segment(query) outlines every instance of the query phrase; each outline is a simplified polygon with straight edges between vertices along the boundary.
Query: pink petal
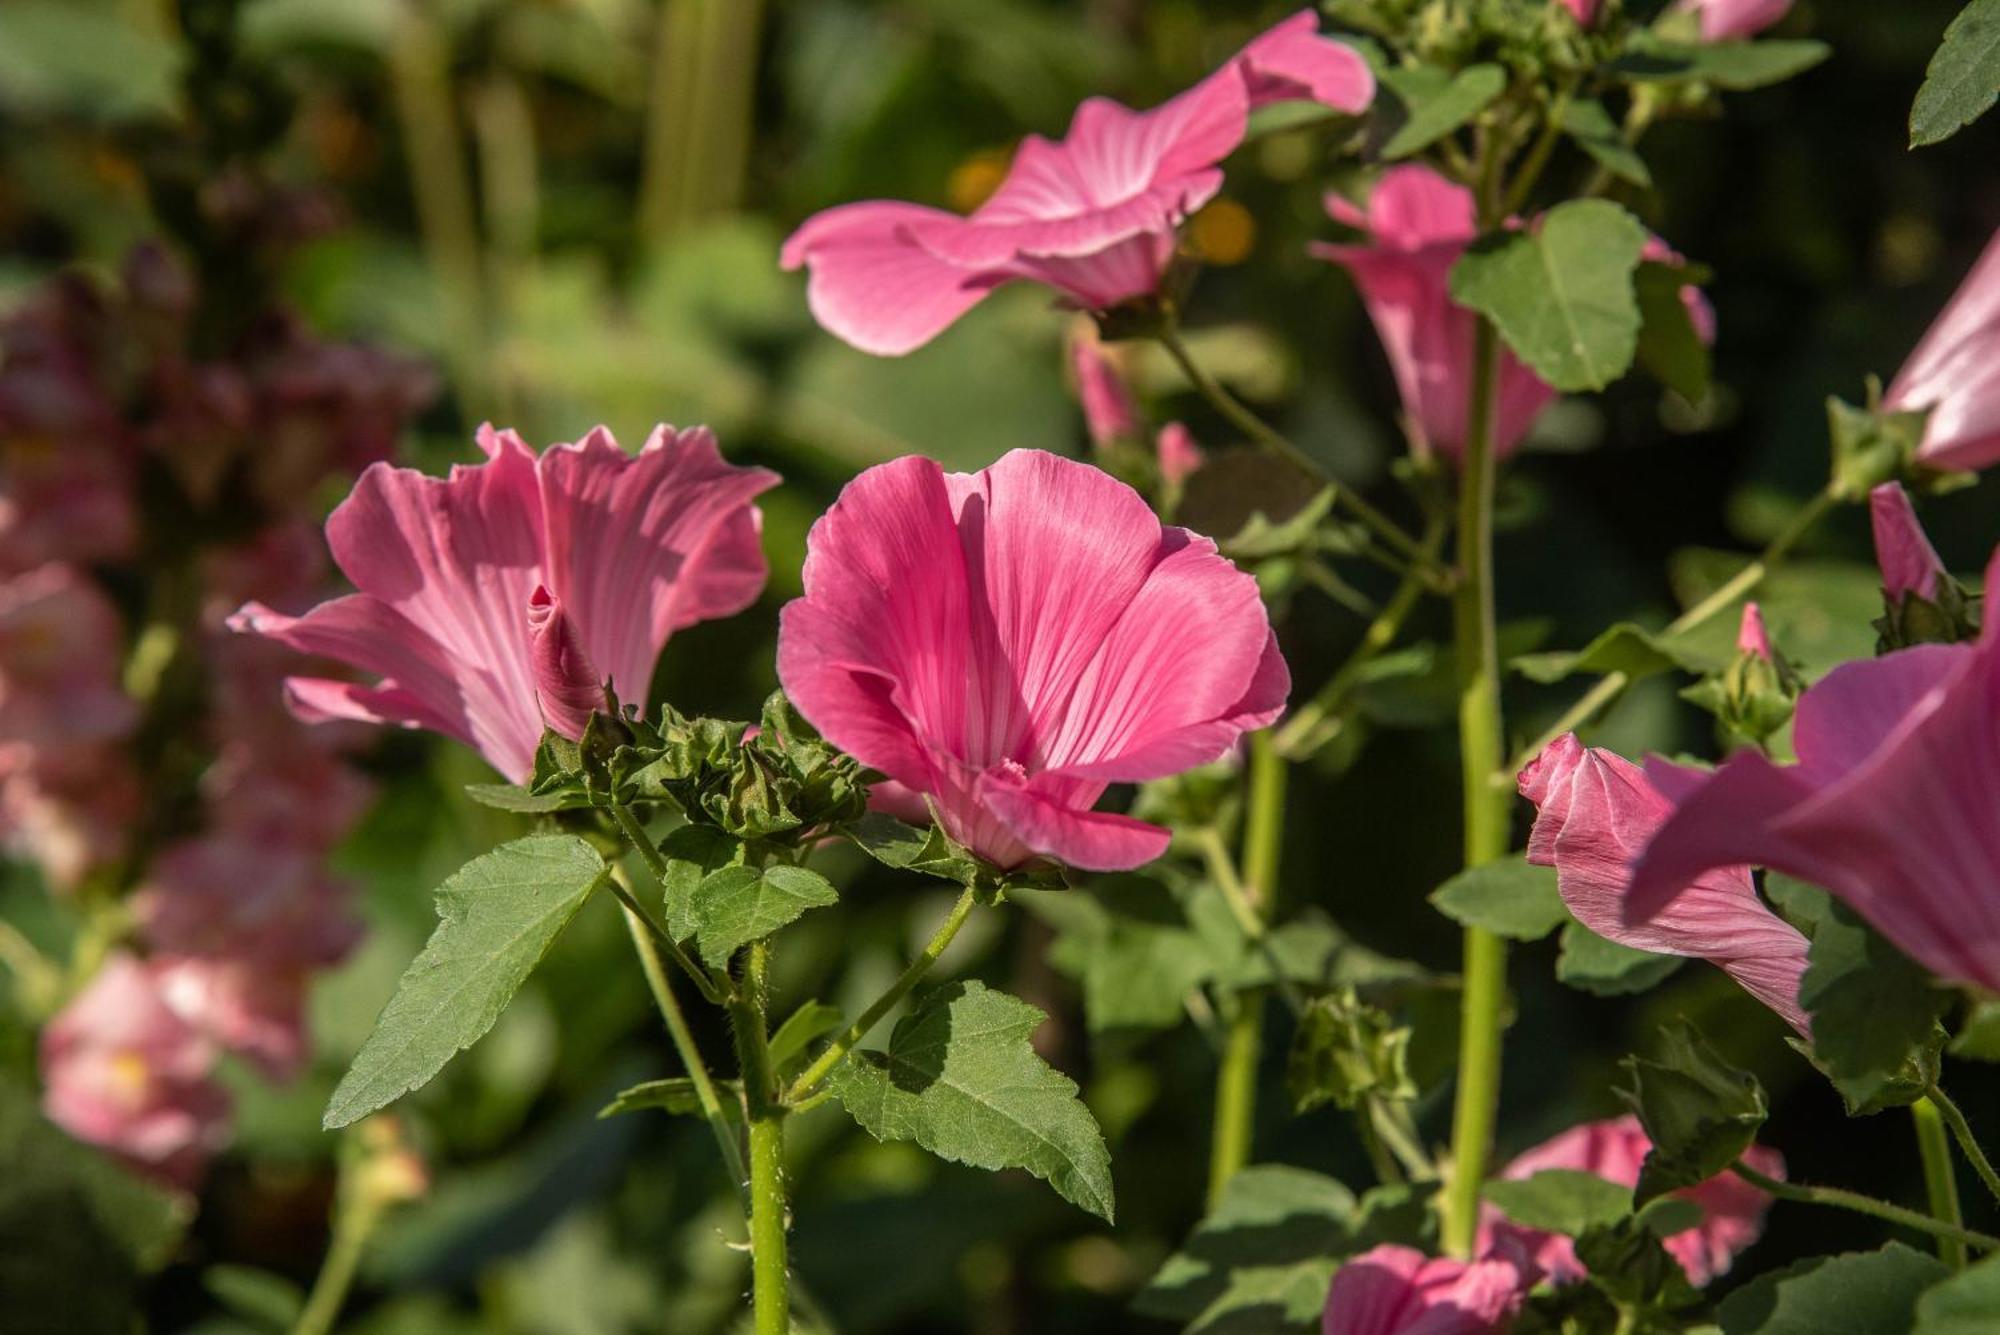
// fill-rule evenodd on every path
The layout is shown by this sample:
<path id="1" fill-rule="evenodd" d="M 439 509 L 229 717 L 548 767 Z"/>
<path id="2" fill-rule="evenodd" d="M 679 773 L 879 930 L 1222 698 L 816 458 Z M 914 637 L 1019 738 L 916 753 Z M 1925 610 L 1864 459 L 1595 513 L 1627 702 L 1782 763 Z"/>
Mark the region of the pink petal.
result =
<path id="1" fill-rule="evenodd" d="M 1768 662 L 1774 661 L 1775 653 L 1758 604 L 1754 601 L 1747 601 L 1742 611 L 1736 645 L 1739 654 L 1749 654 Z"/>
<path id="2" fill-rule="evenodd" d="M 1155 446 L 1156 462 L 1162 479 L 1170 486 L 1179 485 L 1204 465 L 1206 455 L 1189 430 L 1181 422 L 1168 422 L 1158 433 Z"/>
<path id="3" fill-rule="evenodd" d="M 1711 42 L 1731 41 L 1751 37 L 1780 21 L 1791 8 L 1792 0 L 1683 0 L 1682 8 L 1699 16 L 1703 41 Z"/>
<path id="4" fill-rule="evenodd" d="M 1937 468 L 1978 469 L 2000 460 L 2000 232 L 1995 233 L 1973 268 L 1890 385 L 1882 404 L 1892 410 L 1931 410 L 1924 440 L 1917 457 L 1923 462 Z"/>
<path id="5" fill-rule="evenodd" d="M 917 233 L 959 229 L 964 221 L 949 213 L 893 201 L 868 201 L 827 210 L 806 221 L 786 242 L 781 257 L 784 268 L 810 267 L 807 301 L 818 323 L 860 350 L 884 356 L 903 355 L 930 341 L 986 296 L 997 277 L 943 260 L 917 241 Z"/>
<path id="6" fill-rule="evenodd" d="M 545 720 L 556 731 L 573 740 L 581 740 L 592 715 L 604 705 L 601 680 L 581 646 L 574 627 L 559 601 L 538 585 L 526 611 L 532 639 L 537 694 Z"/>
<path id="7" fill-rule="evenodd" d="M 1277 24 L 1245 46 L 1234 61 L 1243 71 L 1252 108 L 1286 100 L 1312 100 L 1345 112 L 1358 113 L 1366 109 L 1375 94 L 1375 79 L 1365 60 L 1350 46 L 1319 34 L 1317 13 L 1306 9 Z"/>
<path id="8" fill-rule="evenodd" d="M 1139 430 L 1138 411 L 1124 378 L 1111 354 L 1086 326 L 1069 340 L 1070 367 L 1092 445 L 1102 449 L 1136 436 Z"/>
<path id="9" fill-rule="evenodd" d="M 1091 811 L 1045 797 L 1001 768 L 982 774 L 975 797 L 1001 820 L 1027 848 L 1083 870 L 1108 872 L 1133 869 L 1164 855 L 1172 837 L 1167 830 L 1126 816 Z"/>
<path id="10" fill-rule="evenodd" d="M 1505 1329 L 1525 1297 L 1529 1286 L 1520 1270 L 1508 1259 L 1490 1258 L 1470 1263 L 1447 1258 L 1430 1258 L 1411 1248 L 1385 1243 L 1346 1261 L 1337 1273 L 1330 1290 L 1322 1321 L 1323 1335 L 1496 1335 Z"/>
<path id="11" fill-rule="evenodd" d="M 1899 483 L 1887 482 L 1872 489 L 1869 500 L 1873 538 L 1885 594 L 1893 601 L 1912 594 L 1928 600 L 1937 597 L 1939 578 L 1946 574 L 1946 569 L 1919 522 L 1910 498 Z"/>

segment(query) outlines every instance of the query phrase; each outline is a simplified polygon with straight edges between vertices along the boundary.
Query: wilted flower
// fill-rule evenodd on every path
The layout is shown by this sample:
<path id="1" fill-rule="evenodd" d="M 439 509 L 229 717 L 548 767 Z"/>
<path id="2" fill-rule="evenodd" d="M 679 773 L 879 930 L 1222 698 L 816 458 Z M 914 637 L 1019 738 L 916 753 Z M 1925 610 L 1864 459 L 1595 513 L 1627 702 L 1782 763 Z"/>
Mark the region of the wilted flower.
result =
<path id="1" fill-rule="evenodd" d="M 1243 732 L 1269 724 L 1281 710 L 1290 681 L 1254 581 L 1218 555 L 1211 540 L 1161 524 L 1137 492 L 1093 467 L 1024 449 L 975 474 L 945 474 L 934 461 L 912 456 L 872 468 L 856 478 L 810 532 L 802 597 L 783 609 L 778 651 L 778 674 L 793 705 L 833 744 L 939 806 L 948 833 L 1004 869 L 1040 853 L 1089 870 L 1136 867 L 1166 850 L 1167 830 L 1090 808 L 1109 784 L 1163 777 L 1220 757 Z"/>
<path id="2" fill-rule="evenodd" d="M 1344 1262 L 1333 1280 L 1322 1318 L 1322 1335 L 1496 1335 L 1505 1330 L 1522 1303 L 1532 1279 L 1512 1260 L 1492 1255 L 1473 1262 L 1431 1257 L 1407 1246 L 1383 1244 Z"/>
<path id="3" fill-rule="evenodd" d="M 586 660 L 604 673 L 622 700 L 644 701 L 658 654 L 674 630 L 743 610 L 760 593 L 766 574 L 754 497 L 778 481 L 771 471 L 726 464 L 705 427 L 678 432 L 658 427 L 637 456 L 627 456 L 604 428 L 537 456 L 512 432 L 483 427 L 477 437 L 488 461 L 439 479 L 380 464 L 371 467 L 328 520 L 327 535 L 336 561 L 360 591 L 293 618 L 252 602 L 239 611 L 233 625 L 381 676 L 375 687 L 324 678 L 291 678 L 287 684 L 293 710 L 307 721 L 340 718 L 427 728 L 475 746 L 501 773 L 518 782 L 529 775 L 545 721 L 536 676 L 530 606 L 538 587 L 559 599 Z"/>
<path id="4" fill-rule="evenodd" d="M 1917 462 L 1933 468 L 1978 470 L 2000 461 L 2000 232 L 1996 232 L 1974 267 L 1893 380 L 1881 403 L 1889 412 L 1929 411 L 1922 441 L 1916 453 Z"/>

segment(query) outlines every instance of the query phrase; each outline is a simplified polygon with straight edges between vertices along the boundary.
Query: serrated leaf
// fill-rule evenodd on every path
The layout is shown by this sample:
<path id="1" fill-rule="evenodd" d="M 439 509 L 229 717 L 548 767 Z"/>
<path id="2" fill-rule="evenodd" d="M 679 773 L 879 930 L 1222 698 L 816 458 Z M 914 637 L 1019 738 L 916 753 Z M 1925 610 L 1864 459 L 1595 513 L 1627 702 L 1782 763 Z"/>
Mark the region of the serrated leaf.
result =
<path id="1" fill-rule="evenodd" d="M 1643 188 L 1650 188 L 1653 182 L 1646 163 L 1627 139 L 1622 129 L 1599 101 L 1591 98 L 1574 98 L 1564 110 L 1563 130 L 1590 156 L 1615 176 Z"/>
<path id="2" fill-rule="evenodd" d="M 724 966 L 737 949 L 768 936 L 813 909 L 838 903 L 838 893 L 825 877 L 804 867 L 780 864 L 761 869 L 740 865 L 726 866 L 704 877 L 693 894 L 690 911 L 703 962 L 712 967 Z"/>
<path id="3" fill-rule="evenodd" d="M 1518 1180 L 1497 1179 L 1485 1184 L 1482 1194 L 1511 1220 L 1527 1227 L 1577 1238 L 1591 1228 L 1614 1225 L 1633 1212 L 1632 1189 L 1587 1172 L 1551 1168 Z"/>
<path id="4" fill-rule="evenodd" d="M 1642 324 L 1636 356 L 1641 367 L 1658 382 L 1692 403 L 1700 403 L 1709 389 L 1711 366 L 1710 351 L 1696 327 L 1684 289 L 1688 280 L 1682 267 L 1649 261 L 1640 264 L 1635 274 L 1635 290 L 1641 313 Z"/>
<path id="5" fill-rule="evenodd" d="M 597 1117 L 603 1118 L 644 1110 L 657 1110 L 676 1115 L 705 1116 L 693 1081 L 687 1076 L 651 1080 L 625 1089 L 599 1111 Z M 732 1120 L 741 1120 L 743 1113 L 740 1081 L 717 1081 L 719 1104 L 724 1115 Z"/>
<path id="6" fill-rule="evenodd" d="M 1716 1317 L 1726 1335 L 1909 1335 L 1920 1293 L 1950 1273 L 1939 1260 L 1893 1241 L 1876 1251 L 1812 1258 L 1774 1273 L 1760 1276 L 1729 1295 L 1717 1308 Z"/>
<path id="7" fill-rule="evenodd" d="M 1922 1071 L 1933 1065 L 1944 1036 L 1938 1022 L 1948 1004 L 1948 995 L 1933 985 L 1929 976 L 1839 902 L 1828 900 L 1813 927 L 1808 967 L 1800 983 L 1799 1002 L 1813 1018 L 1813 1057 L 1854 1112 L 1911 1103 L 1923 1093 Z"/>
<path id="8" fill-rule="evenodd" d="M 1676 42 L 1636 33 L 1625 51 L 1609 68 L 1633 82 L 1702 82 L 1725 90 L 1743 91 L 1781 82 L 1822 63 L 1832 51 L 1825 43 L 1809 40 L 1780 40 L 1701 42 Z"/>
<path id="9" fill-rule="evenodd" d="M 1097 1124 L 1078 1097 L 1076 1084 L 1043 1062 L 1028 1040 L 1046 1016 L 1033 1005 L 975 982 L 951 983 L 928 992 L 894 1030 L 886 1051 L 859 1051 L 835 1069 L 829 1087 L 859 1124 L 879 1140 L 912 1140 L 938 1157 L 987 1169 L 1019 1167 L 1048 1182 L 1062 1197 L 1109 1222 L 1114 1212 L 1109 1155 Z"/>
<path id="10" fill-rule="evenodd" d="M 1916 1304 L 1916 1323 L 1910 1335 L 1989 1335 L 2000 1328 L 2000 1256 L 1990 1256 L 1923 1293 Z"/>
<path id="11" fill-rule="evenodd" d="M 1643 1205 L 1666 1191 L 1695 1186 L 1728 1169 L 1750 1147 L 1768 1112 L 1764 1092 L 1755 1077 L 1726 1063 L 1690 1024 L 1684 1021 L 1663 1031 L 1659 1055 L 1653 1058 L 1629 1057 L 1624 1061 L 1632 1088 L 1620 1091 L 1638 1117 L 1652 1143 L 1637 1183 L 1635 1201 Z"/>
<path id="12" fill-rule="evenodd" d="M 1633 681 L 1671 670 L 1702 672 L 1724 666 L 1673 639 L 1651 632 L 1633 623 L 1620 622 L 1604 630 L 1582 650 L 1538 653 L 1516 657 L 1509 666 L 1537 683 L 1550 684 L 1578 674 L 1607 675 L 1617 671 Z"/>
<path id="13" fill-rule="evenodd" d="M 979 879 L 981 872 L 979 861 L 933 826 L 925 829 L 912 826 L 879 812 L 870 811 L 847 826 L 843 832 L 873 858 L 893 868 L 913 871 L 970 886 Z"/>
<path id="14" fill-rule="evenodd" d="M 609 871 L 602 858 L 586 841 L 573 835 L 537 835 L 505 844 L 461 867 L 436 892 L 439 925 L 405 973 L 367 1040 L 332 1095 L 322 1122 L 329 1129 L 348 1125 L 427 1083 L 455 1055 L 483 1036 L 559 935 Z"/>
<path id="15" fill-rule="evenodd" d="M 1352 1193 L 1336 1179 L 1284 1165 L 1252 1165 L 1231 1178 L 1216 1206 L 1134 1299 L 1134 1308 L 1145 1315 L 1183 1323 L 1185 1331 L 1208 1335 L 1315 1330 L 1338 1258 L 1353 1249 L 1352 1229 L 1356 1203 Z"/>
<path id="16" fill-rule="evenodd" d="M 1376 114 L 1389 136 L 1376 152 L 1381 159 L 1393 161 L 1414 154 L 1466 124 L 1504 90 L 1508 79 L 1503 68 L 1494 64 L 1476 64 L 1454 74 L 1428 64 L 1384 70 L 1379 81 L 1387 96 L 1377 96 Z"/>
<path id="17" fill-rule="evenodd" d="M 840 1008 L 816 1001 L 807 1001 L 791 1014 L 771 1035 L 768 1045 L 769 1058 L 774 1068 L 782 1071 L 795 1059 L 802 1055 L 813 1041 L 837 1028 L 843 1018 Z"/>
<path id="18" fill-rule="evenodd" d="M 1516 355 L 1550 385 L 1567 392 L 1602 389 L 1623 375 L 1634 358 L 1641 321 L 1632 277 L 1648 238 L 1645 228 L 1625 210 L 1606 200 L 1580 200 L 1557 205 L 1531 228 L 1477 241 L 1454 265 L 1449 276 L 1452 299 L 1488 317 Z"/>
<path id="19" fill-rule="evenodd" d="M 1563 927 L 1556 972 L 1558 980 L 1572 987 L 1601 996 L 1627 995 L 1647 991 L 1665 980 L 1686 962 L 1682 957 L 1655 954 L 1626 947 L 1598 935 L 1573 919 Z"/>
<path id="20" fill-rule="evenodd" d="M 526 814 L 538 814 L 591 805 L 586 797 L 577 793 L 535 794 L 524 786 L 496 783 L 464 784 L 464 791 L 474 802 L 493 809 Z"/>
<path id="21" fill-rule="evenodd" d="M 1570 917 L 1558 892 L 1555 869 L 1530 864 L 1519 854 L 1463 871 L 1446 882 L 1430 896 L 1430 903 L 1446 916 L 1462 925 L 1479 927 L 1514 941 L 1541 940 Z"/>
<path id="22" fill-rule="evenodd" d="M 743 850 L 740 842 L 722 831 L 709 826 L 687 825 L 673 830 L 659 845 L 667 867 L 661 878 L 665 918 L 669 932 L 679 942 L 694 936 L 696 929 L 693 908 L 695 892 L 707 876 L 738 861 Z"/>
<path id="23" fill-rule="evenodd" d="M 1910 146 L 1914 148 L 1939 143 L 1988 111 L 2000 94 L 2000 0 L 1971 0 L 1946 29 L 1928 65 L 1925 79 L 1914 101 L 1910 117 Z"/>

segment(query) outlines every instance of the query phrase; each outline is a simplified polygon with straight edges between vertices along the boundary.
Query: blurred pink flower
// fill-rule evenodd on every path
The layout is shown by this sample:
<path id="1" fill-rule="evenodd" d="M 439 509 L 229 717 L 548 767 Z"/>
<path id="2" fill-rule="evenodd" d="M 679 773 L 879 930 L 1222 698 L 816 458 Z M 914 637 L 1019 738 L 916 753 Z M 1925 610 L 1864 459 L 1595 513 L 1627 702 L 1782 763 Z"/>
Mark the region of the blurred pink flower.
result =
<path id="1" fill-rule="evenodd" d="M 77 1138 L 107 1150 L 141 1172 L 177 1187 L 192 1188 L 226 1136 L 230 1102 L 226 1092 L 208 1077 L 215 1057 L 212 1045 L 166 1004 L 151 973 L 133 957 L 111 955 L 91 983 L 43 1029 L 40 1041 L 40 1066 L 44 1087 L 43 1108 L 50 1119 Z"/>
<path id="2" fill-rule="evenodd" d="M 1704 42 L 1720 42 L 1749 38 L 1780 21 L 1791 9 L 1793 0 L 1682 0 L 1679 9 L 1698 15 Z"/>
<path id="3" fill-rule="evenodd" d="M 1139 414 L 1128 387 L 1111 353 L 1096 337 L 1094 331 L 1086 327 L 1078 330 L 1069 341 L 1070 363 L 1089 436 L 1093 445 L 1099 449 L 1136 438 L 1139 432 Z"/>
<path id="4" fill-rule="evenodd" d="M 1595 21 L 1601 0 L 1559 0 L 1562 6 L 1571 12 L 1578 24 L 1586 28 L 1590 27 Z"/>
<path id="5" fill-rule="evenodd" d="M 367 809 L 375 794 L 373 785 L 335 755 L 300 734 L 295 724 L 290 746 L 281 745 L 283 738 L 261 738 L 256 744 L 227 740 L 218 757 L 201 778 L 201 793 L 215 831 L 252 843 L 283 845 L 323 853 L 339 842 Z"/>
<path id="6" fill-rule="evenodd" d="M 1550 744 L 1518 777 L 1519 791 L 1539 808 L 1526 851 L 1529 862 L 1557 868 L 1559 893 L 1574 916 L 1594 933 L 1634 949 L 1709 960 L 1804 1035 L 1809 1033 L 1809 1020 L 1798 1001 L 1798 985 L 1806 966 L 1808 944 L 1802 935 L 1762 904 L 1746 865 L 1710 867 L 1668 910 L 1640 926 L 1628 926 L 1624 910 L 1635 860 L 1674 810 L 1675 794 L 1702 776 L 1655 759 L 1643 769 L 1606 750 L 1584 748 L 1572 733 Z"/>
<path id="7" fill-rule="evenodd" d="M 1161 524 L 1137 492 L 1094 467 L 1023 449 L 974 474 L 947 474 L 932 460 L 911 456 L 867 470 L 850 484 L 809 534 L 803 596 L 782 610 L 778 674 L 793 703 L 834 744 L 940 806 L 947 832 L 999 866 L 1013 867 L 1040 853 L 1087 870 L 1136 867 L 1166 850 L 1168 831 L 1133 819 L 1090 809 L 1109 784 L 1162 777 L 1217 758 L 1245 731 L 1265 726 L 1280 713 L 1290 681 L 1254 581 L 1218 555 L 1211 540 Z"/>
<path id="8" fill-rule="evenodd" d="M 1917 461 L 1935 468 L 1978 470 L 2000 461 L 2000 231 L 1996 231 L 1978 261 L 1891 383 L 1882 402 L 1891 411 L 1930 411 Z"/>
<path id="9" fill-rule="evenodd" d="M 530 599 L 540 585 L 561 599 L 587 660 L 606 673 L 623 701 L 645 702 L 657 656 L 674 630 L 743 610 L 760 593 L 766 574 L 754 497 L 779 480 L 770 471 L 724 463 L 708 430 L 658 428 L 636 457 L 623 452 L 607 430 L 598 427 L 577 444 L 553 446 L 538 458 L 514 433 L 482 427 L 477 439 L 489 459 L 440 479 L 380 464 L 371 466 L 327 522 L 334 558 L 359 591 L 292 618 L 251 602 L 231 621 L 234 626 L 381 676 L 376 687 L 323 678 L 291 678 L 287 684 L 293 711 L 308 721 L 341 718 L 432 729 L 474 746 L 509 780 L 526 779 L 544 727 L 533 662 Z"/>
<path id="10" fill-rule="evenodd" d="M 97 561 L 127 555 L 136 537 L 137 523 L 128 465 L 114 454 L 87 441 L 15 434 L 0 440 L 0 571 L 24 570 L 49 561 Z"/>
<path id="11" fill-rule="evenodd" d="M 1177 227 L 1218 192 L 1224 176 L 1217 165 L 1240 145 L 1252 106 L 1310 95 L 1346 111 L 1360 111 L 1373 95 L 1373 80 L 1358 52 L 1316 34 L 1316 17 L 1306 10 L 1265 33 L 1201 83 L 1150 111 L 1138 112 L 1099 96 L 1080 104 L 1062 141 L 1027 135 L 998 189 L 969 216 L 898 201 L 868 201 L 838 206 L 810 218 L 785 241 L 780 260 L 786 270 L 809 268 L 808 303 L 820 325 L 864 352 L 898 356 L 929 342 L 996 287 L 1013 279 L 1042 282 L 1082 309 L 1103 310 L 1155 291 L 1175 250 Z"/>
<path id="12" fill-rule="evenodd" d="M 1700 1287 L 1729 1271 L 1735 1255 L 1754 1243 L 1761 1234 L 1770 1196 L 1726 1171 L 1694 1187 L 1672 1193 L 1699 1206 L 1704 1213 L 1700 1224 L 1662 1240 L 1667 1251 L 1678 1261 L 1692 1283 Z M 1636 1117 L 1629 1116 L 1578 1125 L 1519 1155 L 1500 1171 L 1501 1179 L 1524 1180 L 1549 1169 L 1586 1172 L 1621 1186 L 1636 1186 L 1651 1143 Z M 1483 1207 L 1477 1252 L 1512 1246 L 1524 1249 L 1551 1281 L 1560 1284 L 1582 1279 L 1585 1273 L 1570 1238 L 1527 1228 L 1507 1220 L 1494 1206 Z M 1781 1154 L 1767 1147 L 1751 1146 L 1742 1156 L 1743 1161 L 1764 1175 L 1782 1180 L 1786 1169 Z"/>
<path id="13" fill-rule="evenodd" d="M 37 863 L 50 889 L 71 890 L 93 870 L 117 860 L 126 850 L 144 804 L 140 783 L 123 748 L 112 741 L 41 748 L 19 744 L 0 745 L 0 846 Z"/>
<path id="14" fill-rule="evenodd" d="M 1923 599 L 1936 599 L 1940 578 L 1949 578 L 1945 566 L 1920 524 L 1910 498 L 1900 484 L 1891 481 L 1872 488 L 1869 499 L 1873 537 L 1884 593 L 1894 602 L 1912 594 Z"/>
<path id="15" fill-rule="evenodd" d="M 131 899 L 131 912 L 147 945 L 158 954 L 249 961 L 278 971 L 337 964 L 358 940 L 362 929 L 349 908 L 349 887 L 324 871 L 320 849 L 307 845 L 255 841 L 233 832 L 219 831 L 169 844 L 150 862 L 145 879 Z"/>
<path id="16" fill-rule="evenodd" d="M 56 748 L 120 737 L 136 723 L 136 707 L 119 685 L 123 632 L 118 612 L 96 583 L 72 567 L 50 564 L 0 582 L 0 742 Z"/>
<path id="17" fill-rule="evenodd" d="M 1474 1262 L 1429 1257 L 1410 1247 L 1385 1243 L 1345 1261 L 1334 1277 L 1322 1318 L 1322 1335 L 1500 1335 L 1518 1310 L 1532 1280 L 1513 1261 L 1493 1255 Z"/>
<path id="18" fill-rule="evenodd" d="M 1993 817 L 2000 794 L 2000 617 L 1989 617 L 1976 643 L 1924 644 L 1834 668 L 1800 697 L 1793 725 L 1798 764 L 1778 766 L 1756 750 L 1741 751 L 1710 775 L 1684 774 L 1673 795 L 1677 808 L 1645 848 L 1620 909 L 1625 922 L 1641 924 L 1676 911 L 1685 894 L 1708 883 L 1711 869 L 1742 864 L 1761 865 L 1819 885 L 1847 903 L 1907 954 L 1946 981 L 2000 990 L 2000 824 Z M 2000 577 L 1999 555 L 1987 570 L 1988 588 Z"/>
<path id="19" fill-rule="evenodd" d="M 268 1079 L 282 1082 L 297 1076 L 308 1055 L 306 1001 L 310 972 L 305 968 L 274 967 L 266 962 L 224 958 L 156 956 L 149 965 L 163 1000 L 179 1017 L 227 1050 L 243 1055 Z"/>
<path id="20" fill-rule="evenodd" d="M 1312 253 L 1344 266 L 1353 277 L 1387 353 L 1413 440 L 1421 447 L 1456 460 L 1464 446 L 1476 316 L 1450 300 L 1448 271 L 1478 233 L 1472 194 L 1426 166 L 1410 165 L 1389 168 L 1375 184 L 1365 213 L 1332 193 L 1324 202 L 1334 220 L 1369 232 L 1369 245 L 1313 244 Z M 1502 347 L 1495 419 L 1495 451 L 1502 456 L 1512 452 L 1555 392 Z"/>
<path id="21" fill-rule="evenodd" d="M 1205 454 L 1190 432 L 1181 422 L 1168 422 L 1156 435 L 1156 461 L 1162 479 L 1170 486 L 1178 486 L 1205 463 Z"/>
<path id="22" fill-rule="evenodd" d="M 1747 601 L 1742 610 L 1736 645 L 1739 654 L 1750 654 L 1769 662 L 1775 662 L 1776 655 L 1758 604 L 1754 601 Z"/>

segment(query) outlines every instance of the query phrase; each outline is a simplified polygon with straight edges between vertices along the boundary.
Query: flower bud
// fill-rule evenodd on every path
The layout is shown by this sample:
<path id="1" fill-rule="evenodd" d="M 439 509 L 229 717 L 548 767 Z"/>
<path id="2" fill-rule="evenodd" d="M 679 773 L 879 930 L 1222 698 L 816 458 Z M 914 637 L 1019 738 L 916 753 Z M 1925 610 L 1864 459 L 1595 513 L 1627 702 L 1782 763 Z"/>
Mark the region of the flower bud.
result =
<path id="1" fill-rule="evenodd" d="M 571 740 L 580 740 L 592 714 L 604 704 L 603 682 L 594 670 L 560 601 L 544 586 L 537 586 L 529 601 L 528 613 L 536 691 L 542 714 L 549 727 Z"/>
<path id="2" fill-rule="evenodd" d="M 1921 527 L 1908 494 L 1897 483 L 1885 483 L 1870 491 L 1869 502 L 1877 558 L 1882 577 L 1884 615 L 1874 623 L 1878 631 L 1878 653 L 1922 643 L 1954 643 L 1974 639 L 1979 631 L 1964 590 L 1951 576 Z"/>
<path id="3" fill-rule="evenodd" d="M 1794 702 L 1804 686 L 1793 667 L 1774 647 L 1756 602 L 1745 603 L 1737 639 L 1738 657 L 1725 669 L 1684 692 L 1682 697 L 1715 715 L 1725 742 L 1761 746 L 1790 720 Z"/>
<path id="4" fill-rule="evenodd" d="M 1071 339 L 1069 351 L 1072 369 L 1089 436 L 1094 447 L 1103 450 L 1131 441 L 1139 432 L 1138 413 L 1129 389 L 1112 356 L 1091 330 L 1083 328 Z"/>
<path id="5" fill-rule="evenodd" d="M 1159 431 L 1156 441 L 1156 461 L 1161 478 L 1169 489 L 1179 488 L 1190 475 L 1202 467 L 1205 461 L 1204 453 L 1184 424 L 1176 421 L 1168 423 Z"/>

